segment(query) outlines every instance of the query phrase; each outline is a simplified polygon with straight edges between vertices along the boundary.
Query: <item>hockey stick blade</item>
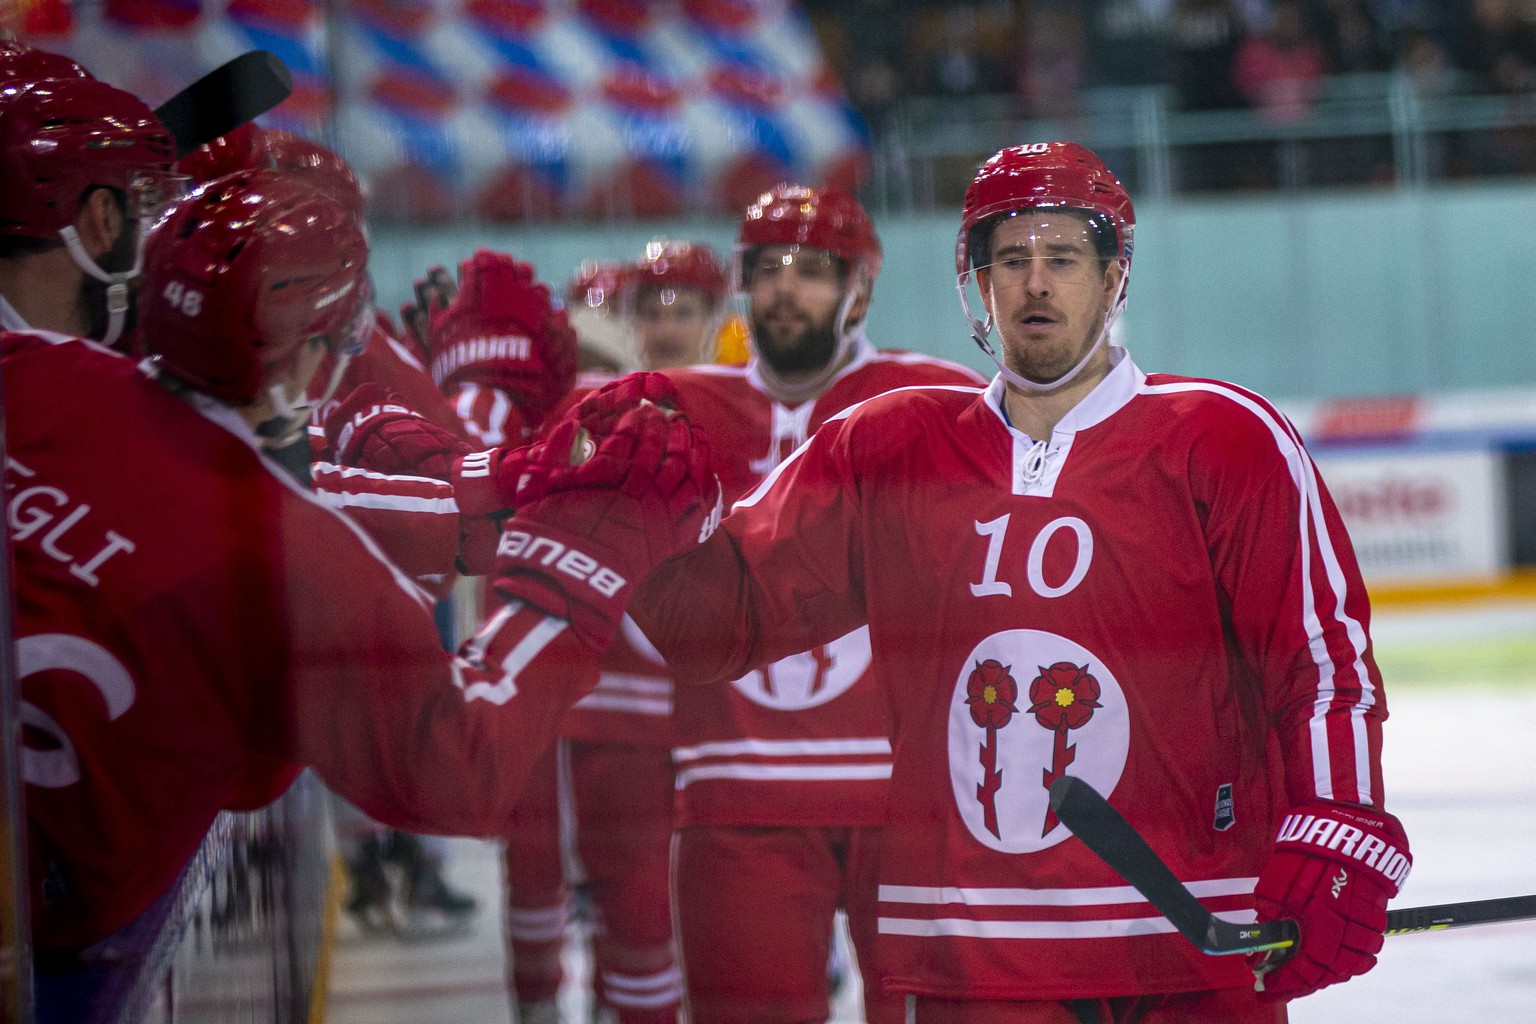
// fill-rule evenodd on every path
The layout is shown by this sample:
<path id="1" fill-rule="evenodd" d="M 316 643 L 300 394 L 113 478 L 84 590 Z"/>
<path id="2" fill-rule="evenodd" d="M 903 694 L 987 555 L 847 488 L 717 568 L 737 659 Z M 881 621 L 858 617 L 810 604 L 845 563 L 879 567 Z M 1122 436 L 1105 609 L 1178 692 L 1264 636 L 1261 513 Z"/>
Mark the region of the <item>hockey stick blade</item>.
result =
<path id="1" fill-rule="evenodd" d="M 198 79 L 156 108 L 155 114 L 173 136 L 179 158 L 269 111 L 288 98 L 292 91 L 292 79 L 289 70 L 277 56 L 266 50 L 253 50 L 231 60 Z"/>
<path id="2" fill-rule="evenodd" d="M 1061 776 L 1050 786 L 1050 805 L 1061 822 L 1096 855 L 1112 867 L 1162 913 L 1187 940 L 1207 954 L 1226 955 L 1293 948 L 1300 934 L 1296 922 L 1288 919 L 1240 925 L 1217 917 L 1202 906 L 1137 832 L 1090 784 L 1071 776 Z"/>

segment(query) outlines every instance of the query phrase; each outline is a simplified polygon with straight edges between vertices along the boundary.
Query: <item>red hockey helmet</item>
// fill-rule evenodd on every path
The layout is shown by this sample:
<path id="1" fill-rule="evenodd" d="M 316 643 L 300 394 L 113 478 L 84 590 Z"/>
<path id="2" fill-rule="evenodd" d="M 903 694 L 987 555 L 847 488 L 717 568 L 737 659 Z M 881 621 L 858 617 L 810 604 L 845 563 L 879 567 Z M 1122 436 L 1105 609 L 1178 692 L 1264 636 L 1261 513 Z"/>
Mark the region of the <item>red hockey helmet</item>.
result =
<path id="1" fill-rule="evenodd" d="M 292 173 L 262 169 L 216 178 L 179 202 L 154 226 L 147 239 L 140 309 L 140 346 L 170 372 L 207 394 L 238 405 L 256 398 L 293 365 L 309 337 L 323 336 L 332 352 L 353 349 L 371 314 L 366 298 L 366 244 L 357 221 L 331 197 Z"/>
<path id="2" fill-rule="evenodd" d="M 189 177 L 194 185 L 200 185 L 226 175 L 273 166 L 267 133 L 255 122 L 248 122 L 186 155 L 176 165 L 176 171 Z"/>
<path id="3" fill-rule="evenodd" d="M 265 132 L 267 146 L 274 166 L 279 169 L 294 172 L 329 195 L 339 203 L 360 223 L 365 219 L 366 193 L 362 183 L 353 169 L 342 157 L 328 148 L 296 134 L 281 129 L 270 129 Z"/>
<path id="4" fill-rule="evenodd" d="M 1128 191 L 1095 153 L 1075 142 L 1049 142 L 1013 146 L 1002 150 L 982 164 L 966 193 L 956 248 L 956 272 L 962 275 L 975 265 L 975 249 L 984 239 L 994 219 L 1017 210 L 1043 208 L 1079 208 L 1102 216 L 1114 232 L 1115 256 L 1128 272 L 1131 259 L 1135 216 Z"/>
<path id="5" fill-rule="evenodd" d="M 74 222 L 82 196 L 92 187 L 111 187 L 129 196 L 131 216 L 151 212 L 139 204 L 160 195 L 176 154 L 172 136 L 139 98 L 93 78 L 48 78 L 20 90 L 0 104 L 0 180 L 6 184 L 0 192 L 0 234 L 47 239 Z"/>
<path id="6" fill-rule="evenodd" d="M 706 295 L 716 306 L 723 300 L 727 287 L 725 275 L 714 251 L 703 243 L 658 239 L 647 244 L 643 255 L 632 268 L 631 286 L 635 289 L 648 287 L 696 290 Z"/>
<path id="7" fill-rule="evenodd" d="M 800 185 L 781 183 L 759 197 L 745 212 L 738 235 L 738 253 L 762 245 L 800 245 L 824 250 L 839 258 L 871 285 L 879 273 L 883 257 L 882 249 L 870 218 L 854 198 L 834 189 L 815 189 Z"/>
<path id="8" fill-rule="evenodd" d="M 565 302 L 569 309 L 587 308 L 617 311 L 619 299 L 631 274 L 629 265 L 621 261 L 601 261 L 589 260 L 581 263 L 568 281 L 565 291 Z"/>
<path id="9" fill-rule="evenodd" d="M 18 41 L 0 39 L 0 98 L 36 82 L 53 78 L 77 78 L 88 79 L 93 77 L 85 68 L 68 56 L 50 51 L 33 48 Z"/>

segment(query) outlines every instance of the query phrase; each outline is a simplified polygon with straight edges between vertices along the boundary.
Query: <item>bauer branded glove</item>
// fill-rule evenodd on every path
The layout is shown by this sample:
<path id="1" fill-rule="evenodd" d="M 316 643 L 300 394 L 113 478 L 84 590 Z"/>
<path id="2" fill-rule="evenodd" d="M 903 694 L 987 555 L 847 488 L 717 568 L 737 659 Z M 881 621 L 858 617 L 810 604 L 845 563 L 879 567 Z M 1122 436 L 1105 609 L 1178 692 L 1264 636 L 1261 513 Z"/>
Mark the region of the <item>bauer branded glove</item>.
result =
<path id="1" fill-rule="evenodd" d="M 460 264 L 457 290 L 444 286 L 442 268 L 434 268 L 417 292 L 426 306 L 426 336 L 431 373 L 438 386 L 453 399 L 466 384 L 503 392 L 516 406 L 525 424 L 536 428 L 574 385 L 578 364 L 576 338 L 563 310 L 554 308 L 548 287 L 534 279 L 533 267 L 504 254 L 481 248 Z M 420 330 L 420 315 L 413 315 L 413 329 Z"/>
<path id="2" fill-rule="evenodd" d="M 1299 923 L 1300 939 L 1296 949 L 1275 968 L 1265 971 L 1268 962 L 1255 961 L 1255 969 L 1261 972 L 1261 999 L 1269 1002 L 1296 998 L 1371 970 L 1384 941 L 1387 902 L 1399 892 L 1413 862 L 1400 821 L 1383 810 L 1313 799 L 1294 807 L 1281 824 L 1274 849 L 1260 873 L 1254 894 L 1260 921 L 1290 917 Z"/>
<path id="3" fill-rule="evenodd" d="M 634 372 L 618 378 L 585 396 L 574 408 L 574 414 L 590 433 L 600 435 L 607 433 L 622 415 L 645 402 L 670 411 L 682 411 L 680 397 L 673 383 L 663 374 L 655 372 Z"/>
<path id="4" fill-rule="evenodd" d="M 621 415 L 606 435 L 590 435 L 572 410 L 527 455 L 517 514 L 506 525 L 497 551 L 495 589 L 506 598 L 522 600 L 566 619 L 579 637 L 595 650 L 604 651 L 613 639 L 633 588 L 656 564 L 701 544 L 718 525 L 722 504 L 721 486 L 709 466 L 708 445 L 684 416 L 646 403 Z"/>
<path id="5" fill-rule="evenodd" d="M 366 383 L 355 389 L 327 418 L 324 425 L 329 444 L 338 465 L 393 476 L 425 476 L 452 484 L 459 517 L 460 543 L 457 567 L 466 575 L 483 575 L 490 571 L 503 520 L 511 514 L 518 486 L 529 478 L 522 468 L 528 448 L 518 443 L 478 452 L 466 443 L 407 407 L 398 397 L 378 384 Z"/>
<path id="6" fill-rule="evenodd" d="M 470 446 L 450 432 L 436 425 L 405 405 L 402 399 L 379 384 L 364 383 L 352 391 L 326 418 L 324 427 L 329 446 L 338 464 L 384 474 L 423 476 L 446 481 L 450 479 L 454 461 L 470 451 Z"/>

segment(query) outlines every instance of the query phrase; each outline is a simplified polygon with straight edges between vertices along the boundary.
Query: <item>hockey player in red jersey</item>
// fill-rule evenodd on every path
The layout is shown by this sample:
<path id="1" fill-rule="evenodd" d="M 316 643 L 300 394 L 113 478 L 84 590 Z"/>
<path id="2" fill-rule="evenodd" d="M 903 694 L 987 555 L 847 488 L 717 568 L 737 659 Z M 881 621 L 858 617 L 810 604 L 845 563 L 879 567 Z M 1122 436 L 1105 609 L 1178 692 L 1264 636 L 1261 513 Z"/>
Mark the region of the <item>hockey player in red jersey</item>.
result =
<path id="1" fill-rule="evenodd" d="M 989 387 L 912 387 L 871 399 L 836 416 L 734 508 L 716 539 L 650 577 L 632 611 L 683 683 L 734 677 L 865 626 L 893 719 L 894 767 L 880 870 L 878 972 L 918 1022 L 1282 1022 L 1285 1001 L 1371 969 L 1409 859 L 1401 824 L 1384 810 L 1379 748 L 1386 706 L 1369 639 L 1369 604 L 1342 521 L 1294 427 L 1263 398 L 1232 383 L 1145 373 L 1107 335 L 1126 298 L 1134 218 L 1130 196 L 1095 154 L 1071 142 L 1006 148 L 983 165 L 968 191 L 956 252 L 957 275 L 974 333 L 1000 367 Z M 1254 972 L 1241 959 L 1204 956 L 1052 816 L 1047 786 L 1066 772 L 1100 788 L 1213 912 L 1234 921 L 1287 916 L 1300 921 L 1300 948 L 1256 987 Z M 723 877 L 697 872 L 680 856 L 679 882 Z M 680 775 L 721 747 L 680 758 Z"/>
<path id="2" fill-rule="evenodd" d="M 673 694 L 678 828 L 674 850 L 674 899 L 690 1014 L 695 1021 L 823 1021 L 828 1013 L 828 963 L 835 910 L 846 907 L 861 968 L 872 966 L 876 861 L 891 757 L 883 706 L 871 661 L 868 631 L 859 624 L 782 651 L 783 659 L 735 674 L 729 686 L 678 687 Z M 780 184 L 746 209 L 739 230 L 735 273 L 748 307 L 753 358 L 745 367 L 708 365 L 668 371 L 689 414 L 711 431 L 712 449 L 728 500 L 745 494 L 843 408 L 888 390 L 911 385 L 980 385 L 980 377 L 960 366 L 917 355 L 875 350 L 863 329 L 883 254 L 871 221 L 855 199 L 835 191 Z M 871 1022 L 900 1020 L 900 1002 L 882 997 L 869 973 L 865 1006 Z M 645 693 L 605 679 L 571 716 L 608 697 L 640 706 Z M 642 735 L 644 716 L 628 716 Z"/>
<path id="3" fill-rule="evenodd" d="M 220 809 L 257 807 L 279 794 L 303 763 L 368 814 L 402 828 L 477 835 L 500 833 L 532 761 L 550 740 L 561 712 L 595 682 L 597 658 L 615 631 L 633 580 L 704 533 L 717 497 L 686 419 L 651 406 L 608 412 L 605 429 L 591 433 L 575 418 L 555 425 L 545 445 L 493 453 L 486 471 L 518 506 L 496 557 L 495 586 L 506 602 L 454 658 L 440 650 L 427 596 L 391 565 L 359 530 L 298 487 L 263 456 L 263 439 L 287 436 L 310 377 L 325 353 L 344 347 L 362 326 L 365 244 L 355 222 L 332 199 L 276 171 L 219 178 L 181 202 L 158 223 L 147 242 L 141 364 L 60 333 L 7 333 L 2 341 L 9 452 L 5 480 L 16 565 L 17 624 L 34 935 L 41 947 L 86 947 L 127 923 L 167 888 Z M 614 514 L 625 504 L 646 507 L 624 527 Z"/>
<path id="4" fill-rule="evenodd" d="M 637 346 L 640 366 L 656 371 L 708 362 L 713 355 L 714 338 L 722 320 L 727 292 L 726 278 L 714 251 L 702 243 L 660 239 L 648 243 L 642 256 L 631 268 L 624 301 Z"/>
<path id="5" fill-rule="evenodd" d="M 120 348 L 133 324 L 133 285 L 139 270 L 141 224 L 147 226 L 167 198 L 180 191 L 171 172 L 175 142 L 146 105 L 129 93 L 79 73 L 70 75 L 67 59 L 40 51 L 11 52 L 0 65 L 6 76 L 0 94 L 0 276 L 0 329 L 21 330 L 33 327 L 90 337 Z"/>
<path id="6" fill-rule="evenodd" d="M 674 954 L 668 876 L 674 796 L 671 682 L 664 663 L 627 619 L 619 638 L 605 655 L 597 689 L 569 711 L 561 729 L 564 742 L 541 763 L 519 809 L 524 826 L 508 839 L 505 867 L 510 978 L 520 1021 L 551 1019 L 562 978 L 563 945 L 571 912 L 566 867 L 582 881 L 593 912 L 594 978 L 597 1000 L 623 1024 L 668 1024 L 676 1020 L 683 987 Z M 697 243 L 656 239 L 624 273 L 620 306 L 640 364 L 654 370 L 704 361 L 725 300 L 726 278 L 710 248 Z"/>

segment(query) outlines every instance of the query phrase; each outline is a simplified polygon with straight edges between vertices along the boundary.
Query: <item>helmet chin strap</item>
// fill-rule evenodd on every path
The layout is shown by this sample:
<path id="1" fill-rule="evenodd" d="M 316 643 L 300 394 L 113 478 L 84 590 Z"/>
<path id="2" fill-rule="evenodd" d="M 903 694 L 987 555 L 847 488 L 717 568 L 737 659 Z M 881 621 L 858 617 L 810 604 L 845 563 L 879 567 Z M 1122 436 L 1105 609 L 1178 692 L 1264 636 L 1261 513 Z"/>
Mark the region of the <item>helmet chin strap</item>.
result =
<path id="1" fill-rule="evenodd" d="M 278 381 L 268 387 L 267 394 L 274 415 L 260 425 L 257 431 L 268 447 L 285 447 L 306 429 L 313 409 L 324 406 L 334 394 L 352 357 L 344 352 L 336 355 L 335 365 L 323 394 L 312 400 L 305 397 L 296 401 L 288 395 L 286 386 Z"/>
<path id="2" fill-rule="evenodd" d="M 129 306 L 128 282 L 140 274 L 142 268 L 143 254 L 142 236 L 135 247 L 135 259 L 132 267 L 129 271 L 110 273 L 104 270 L 87 253 L 73 225 L 66 225 L 59 232 L 73 260 L 81 271 L 108 286 L 106 294 L 108 321 L 105 335 L 99 341 L 110 348 L 121 336 Z"/>
<path id="3" fill-rule="evenodd" d="M 1116 299 L 1105 317 L 1104 323 L 1091 346 L 1076 365 L 1060 377 L 1044 383 L 1028 379 L 1005 365 L 989 339 L 994 323 L 990 311 L 982 321 L 970 316 L 968 301 L 965 294 L 965 279 L 969 274 L 962 276 L 957 282 L 963 307 L 972 329 L 972 338 L 993 363 L 1007 382 L 1023 390 L 1036 393 L 1048 393 L 1065 386 L 1075 379 L 1088 364 L 1094 355 L 1106 342 L 1113 326 L 1125 308 L 1129 270 L 1123 272 Z"/>

